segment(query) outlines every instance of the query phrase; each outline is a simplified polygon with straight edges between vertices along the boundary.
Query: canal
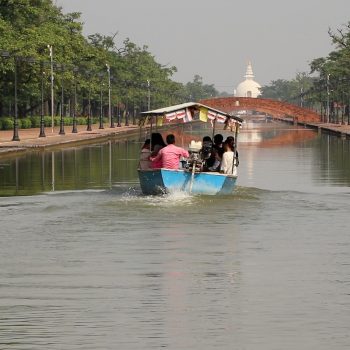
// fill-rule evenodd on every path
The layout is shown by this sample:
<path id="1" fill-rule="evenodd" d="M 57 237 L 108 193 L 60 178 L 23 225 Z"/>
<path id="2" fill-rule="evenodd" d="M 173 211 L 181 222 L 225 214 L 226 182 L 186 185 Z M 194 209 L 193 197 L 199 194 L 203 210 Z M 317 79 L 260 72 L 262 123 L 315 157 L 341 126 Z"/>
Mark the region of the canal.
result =
<path id="1" fill-rule="evenodd" d="M 177 349 L 348 349 L 350 345 L 349 327 L 350 321 L 350 204 L 350 141 L 303 128 L 280 123 L 248 123 L 239 134 L 240 163 L 238 185 L 231 197 L 192 196 L 178 193 L 160 197 L 142 196 L 138 185 L 137 168 L 140 139 L 115 139 L 94 145 L 42 152 L 33 152 L 18 158 L 0 160 L 0 349 L 7 349 Z M 177 137 L 180 145 L 192 138 L 199 139 L 210 131 L 193 127 Z"/>

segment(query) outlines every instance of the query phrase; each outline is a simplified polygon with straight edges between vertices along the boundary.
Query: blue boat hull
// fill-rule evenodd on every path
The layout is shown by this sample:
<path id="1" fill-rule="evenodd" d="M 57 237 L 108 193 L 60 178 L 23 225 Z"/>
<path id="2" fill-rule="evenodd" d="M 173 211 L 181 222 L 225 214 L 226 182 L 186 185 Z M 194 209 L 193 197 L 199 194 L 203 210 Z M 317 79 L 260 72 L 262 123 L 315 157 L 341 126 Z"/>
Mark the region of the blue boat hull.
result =
<path id="1" fill-rule="evenodd" d="M 192 173 L 184 170 L 158 169 L 152 170 L 138 170 L 141 189 L 144 194 L 150 195 L 181 191 L 195 194 L 216 195 L 227 195 L 232 194 L 237 178 L 237 176 L 205 172 L 195 173 L 192 181 Z"/>

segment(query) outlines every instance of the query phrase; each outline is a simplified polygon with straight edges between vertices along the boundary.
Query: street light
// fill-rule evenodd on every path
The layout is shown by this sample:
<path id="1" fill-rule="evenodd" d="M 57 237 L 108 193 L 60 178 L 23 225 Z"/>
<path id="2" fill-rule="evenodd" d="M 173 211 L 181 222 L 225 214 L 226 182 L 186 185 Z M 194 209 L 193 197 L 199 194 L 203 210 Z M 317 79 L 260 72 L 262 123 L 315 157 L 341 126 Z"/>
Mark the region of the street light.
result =
<path id="1" fill-rule="evenodd" d="M 87 127 L 87 131 L 92 131 L 91 122 L 91 80 L 90 82 L 91 77 L 90 72 L 88 72 L 89 78 L 88 77 L 89 82 L 88 93 L 88 112 Z"/>
<path id="2" fill-rule="evenodd" d="M 76 74 L 78 70 L 78 68 L 76 67 L 73 68 L 74 76 L 74 91 L 73 114 L 73 122 L 72 133 L 77 133 L 77 122 L 76 115 L 77 97 L 77 78 Z"/>
<path id="3" fill-rule="evenodd" d="M 47 46 L 49 50 L 50 59 L 51 69 L 51 110 L 52 134 L 54 131 L 54 82 L 53 63 L 53 46 L 51 45 L 47 45 Z"/>
<path id="4" fill-rule="evenodd" d="M 14 110 L 15 108 L 14 115 L 13 132 L 13 136 L 12 141 L 20 141 L 18 133 L 18 110 L 17 91 L 17 67 L 18 57 L 14 55 Z M 1 57 L 6 58 L 10 58 L 11 56 L 9 52 L 5 51 L 1 51 Z"/>
<path id="5" fill-rule="evenodd" d="M 104 129 L 103 120 L 103 94 L 102 90 L 103 86 L 102 77 L 103 79 L 103 74 L 101 73 L 99 74 L 100 80 L 100 110 L 99 125 L 99 129 Z"/>
<path id="6" fill-rule="evenodd" d="M 121 127 L 121 103 L 118 103 L 117 108 L 117 127 Z"/>
<path id="7" fill-rule="evenodd" d="M 329 86 L 330 74 L 327 74 L 327 104 L 326 108 L 327 106 L 326 113 L 326 123 L 329 123 L 330 113 L 330 93 Z"/>
<path id="8" fill-rule="evenodd" d="M 147 80 L 148 95 L 148 112 L 150 109 L 150 80 Z"/>
<path id="9" fill-rule="evenodd" d="M 17 83 L 18 85 L 17 76 L 17 65 L 18 59 L 15 55 L 14 60 L 14 104 L 15 111 L 14 118 L 14 123 L 13 136 L 12 141 L 20 141 L 20 139 L 18 133 L 18 108 L 17 89 Z"/>
<path id="10" fill-rule="evenodd" d="M 59 135 L 65 135 L 64 126 L 64 75 L 63 77 L 64 71 L 64 65 L 58 65 L 57 63 L 57 67 L 60 68 L 61 68 L 62 75 L 61 80 L 61 100 L 60 119 L 60 126 Z"/>
<path id="11" fill-rule="evenodd" d="M 112 116 L 111 103 L 111 79 L 110 68 L 109 64 L 106 64 L 107 71 L 108 75 L 108 99 L 109 97 L 108 106 L 109 107 L 108 112 L 109 118 L 110 128 L 114 128 L 114 124 Z"/>
<path id="12" fill-rule="evenodd" d="M 44 120 L 44 76 L 45 74 L 44 69 L 44 65 L 42 62 L 40 66 L 41 70 L 41 104 L 40 123 L 40 130 L 39 137 L 46 137 L 45 133 Z"/>

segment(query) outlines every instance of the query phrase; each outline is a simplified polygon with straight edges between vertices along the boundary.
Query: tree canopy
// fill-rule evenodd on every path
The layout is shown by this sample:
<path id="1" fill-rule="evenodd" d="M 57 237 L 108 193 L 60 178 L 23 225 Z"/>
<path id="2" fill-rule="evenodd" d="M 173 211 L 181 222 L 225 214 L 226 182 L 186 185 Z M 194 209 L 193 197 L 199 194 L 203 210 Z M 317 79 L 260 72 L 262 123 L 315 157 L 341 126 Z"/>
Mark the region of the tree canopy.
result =
<path id="1" fill-rule="evenodd" d="M 173 66 L 165 66 L 159 63 L 146 46 L 139 47 L 127 38 L 123 42 L 121 47 L 117 47 L 115 43 L 118 33 L 108 36 L 97 33 L 85 37 L 82 32 L 83 24 L 80 19 L 80 13 L 65 13 L 50 0 L 0 0 L 0 86 L 2 93 L 0 100 L 0 116 L 13 113 L 13 89 L 15 68 L 17 68 L 18 82 L 18 97 L 20 116 L 24 116 L 37 109 L 40 103 L 40 83 L 43 75 L 45 79 L 45 99 L 49 101 L 50 61 L 48 44 L 52 47 L 54 66 L 54 85 L 56 96 L 60 92 L 63 83 L 67 99 L 72 93 L 74 84 L 77 83 L 81 113 L 87 105 L 87 96 L 91 96 L 92 100 L 99 101 L 101 88 L 105 95 L 108 88 L 108 77 L 106 63 L 110 68 L 113 106 L 121 106 L 125 108 L 143 110 L 147 107 L 147 98 L 150 91 L 152 108 L 165 104 L 185 102 L 190 97 L 198 99 L 218 94 L 213 86 L 203 84 L 201 76 L 195 76 L 193 82 L 185 85 L 175 81 L 172 78 L 177 69 Z M 59 102 L 57 97 L 56 108 Z"/>
<path id="2" fill-rule="evenodd" d="M 295 79 L 289 80 L 279 80 L 273 81 L 268 85 L 263 87 L 261 97 L 277 99 L 294 103 L 300 103 L 310 107 L 318 107 L 322 110 L 326 110 L 328 102 L 333 113 L 337 112 L 334 108 L 341 108 L 344 115 L 346 109 L 349 114 L 350 94 L 350 22 L 341 28 L 334 31 L 330 29 L 328 32 L 335 49 L 326 56 L 313 59 L 310 64 L 310 73 L 298 73 Z"/>

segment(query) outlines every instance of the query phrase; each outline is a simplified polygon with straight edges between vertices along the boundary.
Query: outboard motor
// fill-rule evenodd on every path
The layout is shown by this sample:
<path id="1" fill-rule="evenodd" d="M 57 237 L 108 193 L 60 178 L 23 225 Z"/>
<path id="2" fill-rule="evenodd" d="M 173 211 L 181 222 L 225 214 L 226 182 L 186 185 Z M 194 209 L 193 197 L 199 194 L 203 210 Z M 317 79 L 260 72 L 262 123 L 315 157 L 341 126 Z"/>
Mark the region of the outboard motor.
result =
<path id="1" fill-rule="evenodd" d="M 187 169 L 190 171 L 194 172 L 201 171 L 202 167 L 202 159 L 201 154 L 202 146 L 202 142 L 197 142 L 192 140 L 189 146 L 188 151 L 189 149 L 190 156 L 187 163 Z"/>

